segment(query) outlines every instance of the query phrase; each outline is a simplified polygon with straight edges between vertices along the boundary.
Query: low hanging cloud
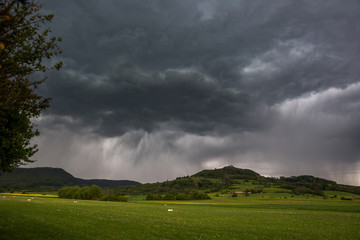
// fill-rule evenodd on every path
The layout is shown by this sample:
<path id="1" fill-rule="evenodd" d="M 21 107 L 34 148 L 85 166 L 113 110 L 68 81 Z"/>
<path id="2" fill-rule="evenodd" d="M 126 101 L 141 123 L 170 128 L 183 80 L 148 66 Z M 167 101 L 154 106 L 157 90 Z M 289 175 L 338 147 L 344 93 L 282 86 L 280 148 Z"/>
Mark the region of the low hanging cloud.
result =
<path id="1" fill-rule="evenodd" d="M 111 0 L 101 4 L 96 1 L 65 1 L 42 1 L 45 11 L 54 12 L 56 17 L 51 27 L 54 33 L 63 37 L 63 59 L 65 66 L 59 73 L 49 72 L 49 78 L 39 91 L 42 95 L 52 97 L 51 107 L 36 121 L 43 135 L 38 140 L 40 148 L 37 165 L 61 166 L 81 176 L 111 178 L 126 178 L 144 181 L 154 181 L 193 173 L 206 167 L 218 167 L 229 164 L 255 170 L 268 175 L 286 175 L 311 173 L 359 185 L 359 126 L 359 106 L 360 46 L 359 41 L 360 7 L 356 1 L 315 1 L 305 0 L 293 2 L 279 0 L 271 1 L 239 1 L 202 0 L 170 1 Z"/>

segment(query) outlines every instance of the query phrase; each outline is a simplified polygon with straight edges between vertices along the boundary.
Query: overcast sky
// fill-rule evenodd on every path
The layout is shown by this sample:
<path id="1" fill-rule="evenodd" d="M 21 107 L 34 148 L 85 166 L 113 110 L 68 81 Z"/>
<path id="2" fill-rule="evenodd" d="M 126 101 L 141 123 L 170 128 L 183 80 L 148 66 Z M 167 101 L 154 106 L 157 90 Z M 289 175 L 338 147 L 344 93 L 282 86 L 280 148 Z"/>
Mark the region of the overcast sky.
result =
<path id="1" fill-rule="evenodd" d="M 77 177 L 86 178 L 127 179 L 143 182 L 155 182 L 193 174 L 203 169 L 219 168 L 230 164 L 242 168 L 248 168 L 268 176 L 288 176 L 309 174 L 334 180 L 340 183 L 360 185 L 360 1 L 356 0 L 180 0 L 56 0 L 48 1 L 42 0 L 44 11 L 56 14 L 51 26 L 54 35 L 61 36 L 63 53 L 59 59 L 65 61 L 61 72 L 47 72 L 48 79 L 38 92 L 44 96 L 52 98 L 51 105 L 36 122 L 42 134 L 36 140 L 41 150 L 35 157 L 38 161 L 28 167 L 40 166 L 61 167 Z"/>

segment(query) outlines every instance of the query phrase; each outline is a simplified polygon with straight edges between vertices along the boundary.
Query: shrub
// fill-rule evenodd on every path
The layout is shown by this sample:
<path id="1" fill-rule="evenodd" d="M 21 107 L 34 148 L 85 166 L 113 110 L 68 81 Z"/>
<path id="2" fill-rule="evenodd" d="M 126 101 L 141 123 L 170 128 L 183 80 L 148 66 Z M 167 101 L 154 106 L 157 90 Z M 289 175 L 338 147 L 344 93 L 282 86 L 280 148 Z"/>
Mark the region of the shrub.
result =
<path id="1" fill-rule="evenodd" d="M 64 186 L 66 187 L 62 187 L 58 192 L 60 198 L 73 198 L 73 196 L 75 193 L 79 188 L 80 187 L 74 187 Z"/>
<path id="2" fill-rule="evenodd" d="M 196 190 L 193 190 L 189 193 L 188 198 L 190 199 L 199 200 L 208 199 L 206 198 L 207 194 L 202 193 Z"/>
<path id="3" fill-rule="evenodd" d="M 146 200 L 161 200 L 164 199 L 160 196 L 162 195 L 150 193 L 146 196 Z"/>
<path id="4" fill-rule="evenodd" d="M 78 195 L 78 197 L 76 198 L 80 199 L 89 200 L 91 199 L 90 192 L 90 187 L 86 186 L 81 188 L 80 188 L 77 193 Z"/>
<path id="5" fill-rule="evenodd" d="M 176 196 L 173 194 L 169 193 L 167 194 L 162 198 L 165 200 L 176 200 Z"/>
<path id="6" fill-rule="evenodd" d="M 237 193 L 233 193 L 231 197 L 237 197 L 238 196 Z"/>
<path id="7" fill-rule="evenodd" d="M 179 193 L 176 197 L 176 200 L 190 200 L 189 196 L 187 194 L 183 193 Z"/>
<path id="8" fill-rule="evenodd" d="M 146 200 L 154 200 L 154 194 L 150 193 L 146 196 Z"/>
<path id="9" fill-rule="evenodd" d="M 90 198 L 91 199 L 99 199 L 102 195 L 102 190 L 99 186 L 95 185 L 92 185 L 89 190 Z"/>
<path id="10" fill-rule="evenodd" d="M 101 199 L 98 200 L 103 201 L 114 201 L 127 202 L 127 198 L 123 196 L 107 195 L 105 195 L 99 198 Z"/>
<path id="11" fill-rule="evenodd" d="M 343 196 L 342 198 L 341 196 L 341 200 L 352 200 L 352 198 Z"/>

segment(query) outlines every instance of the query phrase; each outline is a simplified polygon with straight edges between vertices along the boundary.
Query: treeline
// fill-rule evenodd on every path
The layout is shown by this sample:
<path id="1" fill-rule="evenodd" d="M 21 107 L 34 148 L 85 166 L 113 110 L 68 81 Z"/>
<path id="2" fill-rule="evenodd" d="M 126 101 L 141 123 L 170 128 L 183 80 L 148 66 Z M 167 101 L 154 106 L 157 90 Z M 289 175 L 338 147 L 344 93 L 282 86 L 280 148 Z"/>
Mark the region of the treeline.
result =
<path id="1" fill-rule="evenodd" d="M 226 189 L 234 182 L 229 179 L 225 179 L 211 180 L 203 178 L 195 178 L 187 176 L 170 181 L 166 181 L 161 183 L 155 183 L 141 184 L 133 186 L 118 187 L 112 189 L 112 193 L 116 195 L 140 195 L 155 194 L 165 196 L 163 195 L 170 194 L 175 195 L 176 198 L 179 193 L 191 194 L 189 193 L 193 191 L 193 192 L 200 191 L 207 193 L 216 192 Z"/>
<path id="2" fill-rule="evenodd" d="M 103 195 L 103 191 L 100 187 L 96 185 L 91 185 L 93 186 L 78 187 L 80 186 L 66 186 L 62 188 L 58 191 L 58 194 L 60 198 L 74 199 L 91 200 L 110 201 L 121 201 L 126 202 L 128 198 L 121 196 L 117 196 L 109 194 L 110 195 Z"/>
<path id="3" fill-rule="evenodd" d="M 265 186 L 263 187 L 268 187 L 272 185 L 276 185 L 282 188 L 291 190 L 293 193 L 298 195 L 303 194 L 310 194 L 322 196 L 325 196 L 324 190 L 339 191 L 347 192 L 351 193 L 360 194 L 360 187 L 356 186 L 353 186 L 337 184 L 337 182 L 308 175 L 304 175 L 300 176 L 287 177 L 273 178 L 269 178 L 261 177 L 256 180 L 253 184 L 260 184 Z"/>
<path id="4" fill-rule="evenodd" d="M 201 200 L 212 199 L 205 193 L 204 193 L 194 190 L 193 190 L 188 193 L 178 193 L 176 194 L 172 193 L 168 193 L 164 195 L 154 193 L 150 193 L 146 196 L 146 200 Z"/>
<path id="5" fill-rule="evenodd" d="M 68 186 L 61 188 L 58 192 L 58 194 L 60 198 L 74 199 L 95 200 L 99 200 L 102 195 L 102 190 L 99 186 L 93 185 L 91 187 L 85 186 L 86 187 L 72 186 Z"/>

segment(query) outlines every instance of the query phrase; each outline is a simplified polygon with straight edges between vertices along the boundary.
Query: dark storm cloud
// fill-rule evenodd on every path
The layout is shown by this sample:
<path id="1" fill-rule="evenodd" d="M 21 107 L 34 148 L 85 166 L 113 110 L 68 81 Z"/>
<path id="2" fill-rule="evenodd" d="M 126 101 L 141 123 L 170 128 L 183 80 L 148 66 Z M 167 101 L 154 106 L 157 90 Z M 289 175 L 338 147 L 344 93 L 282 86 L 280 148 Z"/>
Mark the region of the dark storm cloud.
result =
<path id="1" fill-rule="evenodd" d="M 47 88 L 55 90 L 49 95 L 56 96 L 56 91 L 60 93 L 53 101 L 54 106 L 59 103 L 67 106 L 50 112 L 55 114 L 69 116 L 93 127 L 103 135 L 113 135 L 122 134 L 131 128 L 142 129 L 149 131 L 156 129 L 160 123 L 167 123 L 170 127 L 183 129 L 187 131 L 202 132 L 224 128 L 230 126 L 235 129 L 241 127 L 251 128 L 248 118 L 249 104 L 246 94 L 234 89 L 220 87 L 218 83 L 207 76 L 192 69 L 169 69 L 164 72 L 145 72 L 135 68 L 116 71 L 106 79 L 99 80 L 103 77 L 89 74 L 65 70 L 61 73 L 62 79 L 56 82 L 52 81 L 48 83 Z M 66 79 L 72 79 L 71 85 L 67 83 Z"/>
<path id="2" fill-rule="evenodd" d="M 57 17 L 53 27 L 55 32 L 63 37 L 64 60 L 65 66 L 61 74 L 53 75 L 46 84 L 46 93 L 54 99 L 53 104 L 47 113 L 73 117 L 93 127 L 98 134 L 111 135 L 121 134 L 131 129 L 155 130 L 159 124 L 167 123 L 188 132 L 204 133 L 234 130 L 252 130 L 263 125 L 252 117 L 258 116 L 259 106 L 272 104 L 310 92 L 322 90 L 332 86 L 343 87 L 359 79 L 354 78 L 360 71 L 352 62 L 359 61 L 359 14 L 352 1 L 337 2 L 287 1 L 200 1 L 109 1 L 105 4 L 97 1 L 53 1 L 44 3 L 46 8 L 54 11 Z"/>
<path id="3" fill-rule="evenodd" d="M 43 145 L 59 146 L 64 153 L 58 157 L 62 167 L 76 169 L 79 174 L 101 175 L 122 168 L 121 174 L 128 176 L 128 168 L 143 181 L 152 181 L 145 171 L 151 169 L 164 179 L 190 173 L 205 167 L 217 167 L 231 163 L 237 166 L 258 170 L 267 169 L 263 174 L 303 174 L 305 170 L 319 169 L 326 166 L 326 176 L 350 169 L 358 169 L 360 120 L 359 89 L 360 63 L 360 6 L 358 1 L 348 0 L 295 0 L 254 1 L 188 0 L 181 1 L 163 0 L 111 0 L 103 2 L 93 0 L 41 1 L 46 11 L 54 12 L 56 16 L 51 27 L 54 33 L 63 37 L 62 42 L 64 67 L 59 73 L 49 73 L 49 77 L 40 90 L 41 94 L 52 98 L 51 106 L 38 122 L 43 134 L 39 141 Z M 40 153 L 40 159 L 51 159 L 51 150 Z M 94 167 L 86 170 L 81 169 L 84 162 L 91 162 Z M 345 182 L 360 182 L 351 175 Z M 99 165 L 96 159 L 103 159 Z"/>

